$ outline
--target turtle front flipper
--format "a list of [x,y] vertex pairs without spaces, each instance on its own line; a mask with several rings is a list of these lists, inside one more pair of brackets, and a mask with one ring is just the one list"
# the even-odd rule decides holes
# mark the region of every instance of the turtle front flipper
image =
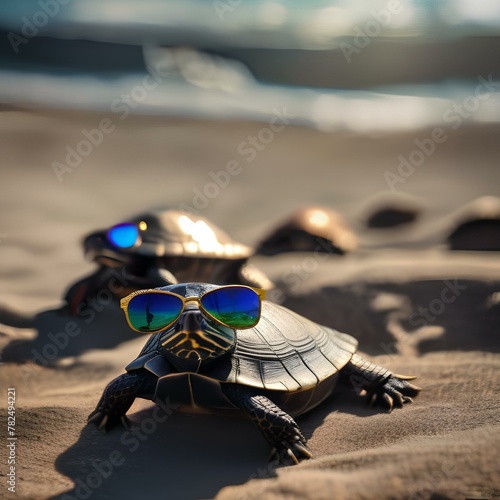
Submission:
[[154,393],[158,377],[145,370],[132,373],[126,373],[119,376],[109,383],[105,389],[95,409],[88,417],[88,423],[94,423],[99,429],[103,428],[107,431],[120,424],[128,428],[129,424],[126,413],[132,405],[136,397],[151,399]]
[[307,447],[306,440],[297,424],[292,417],[282,410],[268,398],[247,387],[231,384],[222,384],[222,390],[231,403],[242,410],[247,417],[257,425],[272,448],[271,461],[277,460],[279,464],[284,465],[298,464],[301,459],[308,458],[312,456]]
[[351,383],[355,388],[364,390],[371,396],[370,400],[371,404],[380,404],[388,408],[389,412],[395,407],[401,408],[403,404],[412,402],[412,397],[417,396],[421,389],[407,381],[416,378],[393,374],[388,370],[369,361],[356,354],[354,354],[349,362],[342,371],[348,378]]

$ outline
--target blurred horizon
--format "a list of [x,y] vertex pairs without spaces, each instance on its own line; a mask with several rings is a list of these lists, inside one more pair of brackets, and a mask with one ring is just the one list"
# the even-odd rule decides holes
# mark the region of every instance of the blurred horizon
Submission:
[[272,108],[287,106],[294,109],[293,123],[328,131],[381,132],[399,129],[414,129],[442,124],[447,110],[473,96],[484,80],[492,82],[487,106],[475,106],[465,118],[472,123],[499,123],[500,113],[498,54],[500,50],[500,3],[488,0],[471,3],[464,0],[425,2],[394,0],[371,2],[369,10],[363,2],[324,1],[303,5],[297,2],[217,0],[211,2],[150,0],[146,2],[33,0],[21,2],[7,1],[0,6],[0,102],[10,106],[65,109],[109,110],[117,96],[137,91],[128,110],[133,114],[265,121],[272,115]]

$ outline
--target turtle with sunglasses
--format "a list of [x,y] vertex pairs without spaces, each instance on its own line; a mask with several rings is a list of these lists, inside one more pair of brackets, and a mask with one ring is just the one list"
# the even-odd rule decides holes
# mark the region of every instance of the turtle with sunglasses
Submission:
[[178,282],[203,281],[220,284],[237,283],[269,289],[273,287],[271,281],[258,269],[246,261],[254,254],[251,248],[234,240],[221,229],[204,217],[177,210],[152,210],[110,227],[93,232],[84,238],[83,245],[86,258],[98,264],[99,268],[92,274],[83,278],[71,286],[65,294],[65,300],[72,315],[78,315],[78,308],[84,300],[94,296],[104,288],[113,290],[118,288],[109,285],[116,282],[117,272],[127,286],[120,286],[116,296],[118,300],[135,290],[163,286]]
[[273,449],[273,456],[282,464],[292,464],[311,457],[306,441],[293,417],[309,411],[330,396],[339,377],[343,376],[357,389],[366,391],[374,403],[385,405],[389,410],[409,402],[421,390],[408,382],[412,377],[396,375],[356,354],[357,340],[351,336],[313,322],[277,304],[264,300],[265,291],[241,285],[222,286],[199,283],[185,283],[134,292],[120,301],[130,328],[138,332],[152,334],[137,358],[126,367],[126,373],[119,376],[107,385],[96,408],[88,420],[107,431],[120,424],[130,426],[126,414],[137,397],[151,400],[161,405],[166,403],[210,408],[239,410],[257,425]]

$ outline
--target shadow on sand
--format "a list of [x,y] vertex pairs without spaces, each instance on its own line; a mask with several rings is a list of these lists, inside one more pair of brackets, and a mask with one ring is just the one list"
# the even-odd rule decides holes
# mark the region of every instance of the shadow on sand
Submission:
[[360,350],[373,355],[402,353],[423,354],[428,352],[450,350],[479,350],[500,353],[500,339],[495,332],[500,320],[500,283],[451,278],[439,280],[434,279],[413,281],[407,283],[381,282],[352,284],[340,287],[325,287],[305,296],[289,296],[284,305],[317,322],[350,334],[358,339]]
[[244,483],[251,477],[259,476],[268,466],[269,448],[258,430],[250,421],[234,415],[187,414],[175,410],[165,413],[158,412],[156,406],[152,406],[131,415],[132,424],[138,427],[138,431],[129,431],[122,428],[105,433],[90,425],[84,427],[77,442],[61,454],[56,461],[56,469],[75,483],[75,489],[51,498],[64,500],[89,498],[93,500],[114,498],[131,499],[141,498],[158,499],[171,498],[176,499],[211,498],[225,485]]
[[123,314],[117,305],[111,304],[96,311],[90,311],[86,317],[69,315],[64,308],[44,311],[37,314],[33,317],[33,329],[37,332],[34,339],[13,339],[2,349],[2,362],[25,363],[31,360],[43,366],[50,366],[56,364],[61,358],[78,356],[89,350],[96,349],[112,349],[124,342],[138,338],[139,335],[128,327]]
[[[148,407],[129,415],[135,430],[117,429],[105,433],[90,425],[84,427],[77,442],[61,454],[56,461],[56,469],[76,484],[72,490],[51,498],[60,500],[121,498],[125,500],[139,498],[147,494],[151,500],[169,498],[175,499],[212,498],[222,487],[246,482],[253,478],[268,478],[276,475],[276,464],[268,462],[270,449],[255,425],[235,412],[222,412],[218,414],[185,413],[174,408],[161,410],[156,405],[141,401],[140,405]],[[356,395],[350,386],[343,381],[338,384],[334,395],[313,411],[296,419],[307,440],[330,413],[337,411],[354,414],[363,417],[374,415],[381,410],[368,408],[365,399]]]

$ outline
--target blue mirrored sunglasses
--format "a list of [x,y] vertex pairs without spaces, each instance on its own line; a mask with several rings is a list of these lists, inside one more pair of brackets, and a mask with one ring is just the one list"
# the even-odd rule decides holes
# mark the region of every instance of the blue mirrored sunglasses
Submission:
[[123,223],[114,226],[110,228],[107,232],[107,238],[110,243],[117,248],[122,249],[128,249],[138,245],[141,243],[139,228],[135,224],[129,223]]
[[227,285],[207,292],[199,297],[184,297],[168,291],[160,290],[142,290],[134,292],[121,300],[120,305],[124,311],[128,324],[133,330],[143,333],[154,333],[166,328],[176,322],[181,315],[187,302],[192,301],[198,302],[201,311],[216,322],[230,328],[241,329],[251,328],[257,324],[260,318],[261,310],[261,302],[265,297],[265,291],[242,285]]

